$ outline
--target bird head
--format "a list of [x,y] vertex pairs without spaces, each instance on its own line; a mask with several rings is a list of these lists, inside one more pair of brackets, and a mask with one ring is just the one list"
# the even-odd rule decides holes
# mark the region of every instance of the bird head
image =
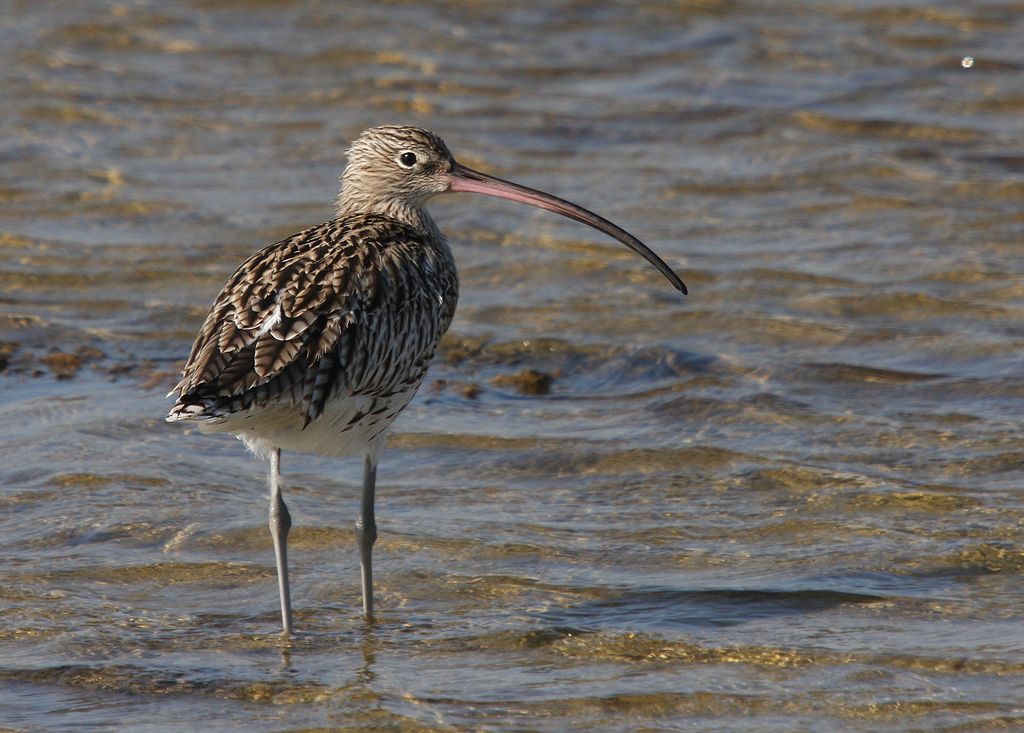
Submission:
[[353,142],[347,152],[348,164],[341,178],[341,198],[349,209],[379,210],[385,214],[393,208],[422,208],[428,199],[450,189],[449,175],[455,162],[444,141],[428,130],[405,126],[381,126],[366,130]]

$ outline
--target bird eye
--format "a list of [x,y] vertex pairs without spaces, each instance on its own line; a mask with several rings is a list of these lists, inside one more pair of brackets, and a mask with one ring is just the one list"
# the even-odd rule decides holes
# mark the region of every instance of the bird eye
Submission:
[[401,165],[406,168],[411,168],[415,166],[417,162],[417,157],[415,153],[407,151],[402,153],[399,157],[398,160]]

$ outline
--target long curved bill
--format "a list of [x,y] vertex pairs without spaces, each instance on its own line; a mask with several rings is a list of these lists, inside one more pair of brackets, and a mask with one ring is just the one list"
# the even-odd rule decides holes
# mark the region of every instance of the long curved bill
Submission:
[[676,289],[686,294],[688,289],[675,272],[657,255],[639,240],[613,223],[596,214],[577,205],[549,194],[481,173],[454,162],[449,178],[450,192],[471,192],[516,201],[554,212],[588,225],[614,238],[641,256],[663,274]]

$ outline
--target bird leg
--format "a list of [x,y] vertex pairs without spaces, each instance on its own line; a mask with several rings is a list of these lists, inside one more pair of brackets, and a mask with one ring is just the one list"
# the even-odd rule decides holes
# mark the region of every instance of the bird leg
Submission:
[[360,511],[355,524],[357,541],[360,553],[361,580],[364,615],[369,622],[373,620],[372,552],[373,545],[377,538],[377,531],[374,510],[376,470],[376,458],[368,454],[364,461],[364,475]]
[[280,484],[280,449],[274,449],[270,456],[270,484],[271,492],[269,514],[269,523],[274,545],[277,568],[283,630],[285,634],[292,634],[292,615],[287,564],[287,536],[292,524],[290,514],[283,499]]

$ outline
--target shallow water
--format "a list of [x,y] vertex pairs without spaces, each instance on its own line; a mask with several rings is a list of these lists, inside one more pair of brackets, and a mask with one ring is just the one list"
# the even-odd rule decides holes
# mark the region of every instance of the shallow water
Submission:
[[[439,731],[985,731],[1024,728],[1024,447],[1017,428],[1024,403],[1024,156],[1024,5],[1018,2],[643,3],[332,3],[199,1],[8,3],[0,33],[0,441],[0,730]],[[434,128],[465,163],[581,202],[635,232],[680,271],[692,291],[685,300],[639,258],[578,224],[510,204],[463,195],[432,206],[461,263],[461,308],[425,387],[397,424],[379,476],[377,569],[380,621],[369,629],[361,620],[353,522],[360,476],[359,462],[285,455],[298,638],[281,642],[262,466],[230,438],[202,436],[163,422],[167,393],[210,301],[237,263],[255,248],[329,217],[345,143],[362,128],[390,121]],[[525,369],[551,376],[550,390],[520,388]]]

